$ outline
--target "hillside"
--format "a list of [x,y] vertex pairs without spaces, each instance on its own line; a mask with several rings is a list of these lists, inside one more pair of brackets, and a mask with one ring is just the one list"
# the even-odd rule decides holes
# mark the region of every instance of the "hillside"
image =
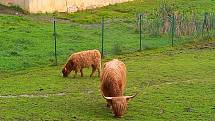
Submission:
[[[215,18],[214,13],[215,0],[197,0],[193,1],[183,0],[167,0],[164,2],[161,0],[154,1],[150,0],[135,0],[132,2],[114,5],[93,10],[81,11],[71,14],[60,13],[48,14],[29,14],[16,7],[9,8],[4,6],[0,6],[0,115],[0,120],[12,121],[17,120],[66,120],[79,121],[94,120],[98,121],[111,120],[120,120],[114,118],[110,110],[106,107],[106,103],[99,91],[99,84],[100,82],[98,77],[89,77],[91,69],[84,69],[84,77],[73,78],[73,73],[67,78],[62,77],[61,70],[69,55],[82,50],[97,49],[101,50],[101,17],[105,17],[104,26],[104,57],[101,64],[114,58],[118,58],[126,64],[127,70],[127,83],[125,95],[131,95],[140,92],[137,96],[129,102],[128,110],[125,115],[121,120],[132,120],[136,121],[145,120],[183,120],[187,121],[206,120],[215,120],[215,79]],[[162,21],[162,15],[171,19],[172,15],[178,12],[184,13],[180,16],[179,13],[176,23],[180,21],[179,17],[182,17],[181,26],[177,26],[175,30],[169,21]],[[56,23],[57,51],[58,65],[54,66],[54,50],[53,23],[55,17]],[[142,21],[138,19],[138,13],[144,13],[144,17]],[[140,37],[141,28],[142,32]]]

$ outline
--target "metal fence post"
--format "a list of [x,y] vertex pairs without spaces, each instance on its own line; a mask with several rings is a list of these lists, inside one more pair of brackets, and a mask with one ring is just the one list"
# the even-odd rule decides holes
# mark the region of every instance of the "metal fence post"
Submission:
[[204,30],[205,28],[208,35],[209,38],[209,24],[208,26],[209,22],[208,17],[208,13],[205,13],[204,15],[204,19],[202,29],[202,37],[204,37]]
[[102,17],[101,24],[102,31],[101,35],[102,43],[102,49],[101,47],[102,51],[102,59],[104,56],[104,17]]
[[140,36],[140,40],[139,45],[140,43],[140,52],[142,49],[142,19],[143,15],[141,13],[139,16],[139,29],[140,33],[139,31]]
[[56,35],[57,37],[56,30],[56,21],[54,19],[54,33],[53,33],[55,44],[55,65],[57,65],[57,39]]
[[175,31],[174,33],[175,29],[175,17],[173,13],[172,20],[172,48],[174,45],[174,35]]

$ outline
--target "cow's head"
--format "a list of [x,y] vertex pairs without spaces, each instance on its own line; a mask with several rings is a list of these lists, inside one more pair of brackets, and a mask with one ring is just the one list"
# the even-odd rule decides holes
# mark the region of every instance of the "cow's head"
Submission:
[[64,77],[67,77],[70,73],[73,69],[74,71],[74,63],[70,60],[69,60],[62,70],[62,73]]
[[119,118],[123,117],[123,115],[127,109],[128,101],[132,98],[133,98],[138,94],[136,94],[132,96],[128,96],[114,97],[106,97],[103,95],[104,98],[108,101],[109,105],[113,106],[112,107],[112,110],[115,115],[115,117]]

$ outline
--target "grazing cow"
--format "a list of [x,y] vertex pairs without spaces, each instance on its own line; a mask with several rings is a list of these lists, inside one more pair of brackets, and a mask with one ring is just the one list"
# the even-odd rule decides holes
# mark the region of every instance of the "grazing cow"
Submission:
[[99,51],[97,50],[90,50],[86,51],[83,51],[72,54],[69,58],[67,62],[63,68],[62,71],[64,77],[67,77],[70,73],[71,71],[75,71],[75,73],[74,77],[76,77],[78,71],[79,72],[80,70],[81,76],[82,78],[83,76],[83,68],[87,68],[92,67],[92,72],[90,76],[91,77],[93,76],[96,70],[98,70],[98,76],[100,76],[101,59],[101,55]]
[[136,96],[137,95],[131,96],[123,96],[125,85],[126,87],[126,68],[124,63],[116,59],[113,60],[105,63],[104,66],[102,73],[100,77],[101,83],[101,92],[104,98],[106,99],[108,108],[109,107],[112,106],[113,113],[116,115],[114,116],[119,118],[122,117],[127,108],[127,106],[128,100]]

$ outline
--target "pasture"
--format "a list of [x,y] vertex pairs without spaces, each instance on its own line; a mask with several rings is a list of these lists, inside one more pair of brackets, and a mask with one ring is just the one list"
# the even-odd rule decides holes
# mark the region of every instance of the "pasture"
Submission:
[[[74,52],[91,49],[100,49],[100,27],[98,24],[102,15],[108,18],[120,17],[118,18],[130,17],[136,14],[136,12],[151,12],[159,6],[159,2],[155,2],[148,0],[136,0],[133,2],[120,4],[93,10],[82,11],[77,13],[71,14],[56,13],[54,14],[31,14],[11,15],[11,12],[4,12],[0,14],[0,120],[75,120],[79,121],[94,120],[117,120],[106,106],[106,102],[100,94],[99,87],[100,82],[97,76],[90,78],[91,69],[84,69],[84,77],[79,77],[73,78],[74,71],[67,79],[62,77],[61,70],[69,55]],[[186,44],[179,44],[174,47],[162,46],[163,43],[168,43],[166,40],[162,41],[158,38],[145,40],[146,43],[158,44],[157,48],[146,49],[140,52],[134,51],[129,51],[119,55],[109,55],[101,62],[103,63],[114,58],[122,60],[127,65],[127,82],[125,95],[131,95],[140,92],[137,96],[129,102],[127,112],[121,120],[186,120],[207,120],[211,121],[215,119],[215,38],[206,39],[198,39],[186,42]],[[187,2],[186,0],[177,0],[176,2],[178,11],[185,11],[191,8],[199,13],[210,12],[214,11],[213,7],[215,3],[213,0]],[[136,46],[133,42],[139,39],[135,34],[128,35],[130,31],[124,30],[118,27],[119,33],[113,34],[115,38],[119,38],[119,42],[125,42],[124,47],[129,48]],[[54,15],[58,20],[57,28],[58,46],[58,66],[53,66],[54,63],[52,18]],[[106,48],[110,48],[113,46],[110,41]],[[125,33],[129,36],[119,36]]]
[[[213,120],[215,117],[214,88],[215,84],[214,80],[215,76],[215,58],[214,41],[210,42],[197,43],[196,45],[187,45],[186,47],[168,48],[135,53],[116,57],[124,61],[127,66],[128,72],[128,81],[126,90],[126,94],[129,95],[140,92],[138,96],[130,101],[127,113],[122,120]],[[44,67],[31,69],[15,72],[1,74],[1,86],[0,91],[1,95],[21,95],[25,94],[37,96],[47,95],[49,97],[26,97],[4,98],[0,98],[0,119],[3,120],[115,120],[111,111],[106,108],[105,101],[100,94],[99,89],[99,80],[97,77],[89,78],[90,70],[85,69],[85,77],[81,78],[80,75],[74,79],[71,74],[68,78],[63,78],[60,72],[61,66],[56,67]]]

